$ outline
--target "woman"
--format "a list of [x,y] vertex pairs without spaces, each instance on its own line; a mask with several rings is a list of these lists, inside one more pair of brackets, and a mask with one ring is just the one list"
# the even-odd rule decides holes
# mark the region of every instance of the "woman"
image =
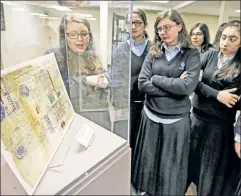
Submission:
[[209,50],[212,46],[209,42],[210,41],[209,30],[207,25],[203,23],[197,23],[191,28],[190,33],[192,44],[198,49],[200,53],[203,53]]
[[234,183],[240,168],[236,168],[235,163],[240,162],[234,158],[236,158],[233,148],[233,141],[234,135],[233,126],[237,109],[240,107],[237,103],[240,93],[240,70],[241,66],[240,57],[240,21],[230,21],[222,33],[220,41],[220,51],[209,51],[203,54],[201,61],[201,66],[203,70],[203,75],[202,80],[198,83],[193,100],[193,106],[191,130],[192,130],[191,140],[190,163],[190,173],[189,180],[191,179],[197,186],[197,195],[231,195]]
[[48,50],[46,53],[54,52],[60,71],[62,77],[74,108],[76,112],[87,118],[108,129],[110,129],[110,122],[107,112],[101,112],[97,110],[108,110],[107,98],[107,94],[104,89],[108,86],[108,82],[101,64],[101,62],[96,53],[94,48],[93,37],[89,22],[79,14],[75,13],[64,15],[60,25],[60,39],[59,37],[60,44],[60,48]]
[[[139,89],[146,94],[144,105],[135,148],[133,156],[132,183],[137,190],[148,193],[150,195],[184,195],[187,181],[188,155],[189,151],[190,121],[189,113],[191,106],[189,96],[194,90],[198,81],[200,69],[199,63],[200,57],[198,50],[191,48],[188,34],[184,23],[178,12],[174,10],[170,10],[158,16],[154,25],[155,31],[154,43],[143,64],[138,80]],[[187,72],[186,78],[179,78],[185,72]]]
[[[150,41],[148,39],[148,35],[146,31],[147,23],[147,19],[146,15],[144,11],[140,9],[134,9],[132,12],[132,23],[130,23],[130,16],[127,16],[126,22],[129,32],[132,31],[132,37],[128,40],[117,47],[115,53],[113,60],[112,79],[112,89],[114,94],[123,93],[124,99],[120,100],[121,96],[115,96],[115,99],[113,99],[113,104],[116,109],[121,109],[124,107],[128,108],[128,94],[127,89],[129,89],[129,71],[131,72],[131,90],[130,94],[131,99],[130,110],[130,126],[131,124],[130,133],[130,145],[133,149],[136,139],[137,126],[140,118],[141,111],[143,107],[144,93],[139,92],[138,85],[138,77],[144,60],[147,54],[150,45]],[[131,47],[131,66],[130,71],[129,68],[129,50]],[[126,126],[125,133],[127,129]]]

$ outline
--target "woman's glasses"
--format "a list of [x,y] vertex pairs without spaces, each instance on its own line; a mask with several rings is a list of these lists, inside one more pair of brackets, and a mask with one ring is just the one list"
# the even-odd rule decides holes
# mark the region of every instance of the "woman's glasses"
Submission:
[[140,27],[143,22],[144,21],[138,20],[135,21],[132,21],[132,24],[130,21],[126,21],[126,25],[129,27],[133,25],[134,23],[135,27]]
[[204,34],[202,32],[198,32],[197,33],[193,33],[189,34],[192,36],[196,35],[197,36],[202,36]]
[[90,32],[83,32],[79,33],[75,32],[76,33],[67,33],[68,37],[71,39],[78,39],[79,36],[83,39],[88,37]]
[[173,26],[176,26],[176,24],[172,25],[166,24],[168,25],[164,25],[163,27],[160,26],[156,28],[156,33],[161,33],[162,29],[164,32],[169,32]]

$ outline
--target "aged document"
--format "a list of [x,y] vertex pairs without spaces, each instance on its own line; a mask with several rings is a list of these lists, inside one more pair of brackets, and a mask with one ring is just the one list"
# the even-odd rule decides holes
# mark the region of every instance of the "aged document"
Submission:
[[28,194],[32,195],[50,162],[59,145],[68,129],[72,121],[74,114],[73,108],[68,96],[58,68],[57,62],[53,53],[32,60],[2,71],[1,76],[1,92],[0,109],[1,113],[0,117],[1,127],[1,152],[4,158]]

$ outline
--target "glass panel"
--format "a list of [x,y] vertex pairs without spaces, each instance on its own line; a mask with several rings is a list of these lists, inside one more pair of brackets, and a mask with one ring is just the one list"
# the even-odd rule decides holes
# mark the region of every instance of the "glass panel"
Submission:
[[[1,28],[1,68],[6,68],[13,65],[18,64],[37,57],[54,52],[63,80],[76,113],[80,114],[127,140],[128,136],[129,80],[129,71],[130,53],[129,49],[121,54],[116,54],[115,50],[121,43],[126,41],[129,37],[129,32],[127,31],[125,23],[127,14],[131,9],[130,2],[112,1],[61,1],[21,1],[15,2],[5,1],[1,7]],[[121,57],[121,61],[117,60]]]

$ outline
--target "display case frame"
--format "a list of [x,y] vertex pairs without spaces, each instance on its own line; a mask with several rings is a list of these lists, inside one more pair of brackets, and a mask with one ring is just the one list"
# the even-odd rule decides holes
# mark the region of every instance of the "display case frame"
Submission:
[[[33,194],[53,195],[58,194],[64,195],[69,194],[99,194],[128,195],[130,192],[130,184],[131,150],[129,146],[129,113],[124,122],[124,126],[120,129],[122,133],[115,130],[114,126],[113,113],[108,112],[110,126],[105,127],[98,123],[98,119],[85,116],[81,112],[77,112],[70,127],[53,158],[48,168],[42,178]],[[55,48],[58,47],[59,26],[61,19],[67,12],[59,10],[58,1],[39,2],[29,1],[27,2],[14,2],[12,5],[8,4],[3,4],[5,19],[8,28],[1,32],[1,69],[5,69],[27,61],[50,53],[54,53],[61,73],[60,62],[63,56],[60,55],[60,61],[57,56]],[[96,45],[96,49],[106,73],[112,70],[107,70],[108,64],[111,68],[114,53],[112,45],[114,44],[112,38],[112,21],[113,13],[119,14],[124,13],[123,16],[131,12],[132,6],[132,2],[123,2],[123,7],[116,6],[114,2],[98,2],[92,1],[81,7],[66,7],[74,12],[85,14],[83,15],[91,14],[95,20],[88,20],[93,28]],[[27,194],[8,165],[3,156],[1,156],[1,174],[1,195],[7,194],[18,195]],[[33,38],[33,40],[21,41],[21,46],[15,43],[12,38],[14,35],[13,31],[16,28],[12,25],[17,23],[18,18],[22,25],[26,25],[27,30],[34,21],[33,33],[30,31],[27,39]],[[83,125],[86,124],[96,133],[92,145],[84,149],[76,140],[76,136]],[[107,91],[109,96],[111,85],[108,86]],[[112,104],[108,96],[107,99],[108,104]],[[111,111],[109,106],[104,110]],[[125,89],[128,95],[130,89]],[[50,28],[52,32],[45,32]],[[93,108],[92,112],[98,112]],[[111,182],[112,187],[108,186]],[[59,166],[55,164],[59,162]],[[131,57],[128,57],[129,62]]]

